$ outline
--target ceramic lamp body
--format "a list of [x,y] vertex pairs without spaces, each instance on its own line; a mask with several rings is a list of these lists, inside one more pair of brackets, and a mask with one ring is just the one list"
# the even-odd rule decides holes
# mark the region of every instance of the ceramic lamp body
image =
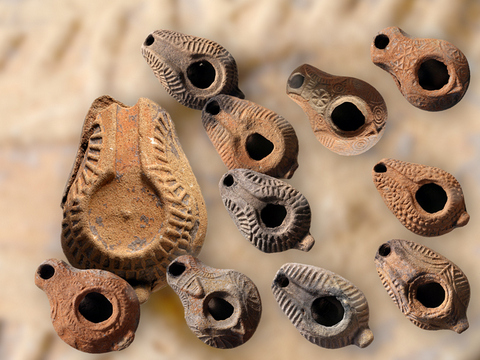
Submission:
[[313,131],[318,140],[328,149],[341,155],[358,155],[368,150],[376,144],[382,136],[385,128],[387,116],[387,109],[383,98],[377,90],[366,82],[355,78],[331,75],[308,64],[304,64],[293,71],[287,82],[287,95],[301,107],[308,117]]
[[226,94],[242,98],[245,96],[238,87],[238,76],[236,62],[228,51],[215,42],[205,39],[168,30],[158,30],[148,35],[141,48],[144,57],[158,79],[167,91],[171,95],[184,106],[200,110],[211,97],[220,94]]
[[206,209],[198,184],[176,136],[173,123],[167,112],[148,99],[140,99],[136,105],[131,107],[123,106],[105,96],[95,101],[85,121],[82,138],[72,174],[67,184],[63,202],[64,218],[62,224],[62,247],[70,263],[79,268],[99,268],[111,271],[128,281],[138,292],[141,302],[146,301],[150,292],[166,285],[165,271],[169,263],[180,254],[198,254],[204,241],[207,223]]
[[249,340],[254,333],[260,320],[262,309],[260,295],[254,283],[245,275],[233,270],[217,269],[206,265],[194,257],[187,255],[178,258],[169,265],[167,273],[168,283],[180,298],[184,307],[186,322],[194,334],[205,343],[213,347],[225,349],[239,346]]
[[276,275],[272,285],[272,290],[275,298],[282,310],[297,329],[307,340],[319,346],[327,348],[339,348],[354,344],[362,348],[368,346],[373,340],[373,334],[368,326],[369,311],[367,301],[362,292],[347,280],[332,272],[324,269],[308,265],[293,263],[289,263],[282,266]]
[[371,46],[371,56],[373,63],[391,74],[400,91],[409,103],[423,110],[432,111],[439,111],[447,109],[458,103],[463,97],[469,85],[470,79],[470,72],[468,62],[464,54],[456,47],[447,41],[435,39],[422,39],[412,37],[397,27],[388,27],[377,34]]
[[76,269],[62,261],[51,259],[41,264],[38,268],[35,277],[35,284],[47,294],[50,303],[52,323],[59,336],[69,345],[79,350],[91,353],[101,353],[123,349],[129,346],[134,339],[135,332],[139,323],[140,309],[139,301],[133,288],[123,279],[107,271],[94,269],[90,270],[82,270]]
[[391,298],[405,316],[417,326],[423,329],[430,330],[450,329],[458,333],[465,331],[469,326],[466,313],[470,298],[470,287],[467,278],[460,268],[443,256],[426,247],[410,241],[394,239],[387,242],[380,247],[375,257],[377,271],[384,286]]
[[299,147],[297,137],[293,128],[287,120],[272,111],[252,102],[225,95],[219,95],[209,100],[202,111],[202,123],[211,141],[228,169],[242,168],[249,169],[278,178],[291,178],[298,166],[297,159]]
[[419,235],[426,236],[438,236],[449,232],[458,227],[465,226],[468,222],[470,217],[466,209],[462,188],[454,176],[438,168],[429,166],[392,159],[384,159],[375,165],[372,172],[374,184],[388,207],[392,212],[406,228]]
[[234,169],[226,173],[222,178],[219,184],[220,192],[224,204],[231,217],[241,234],[260,250],[267,253],[280,252],[292,249],[307,251],[311,249],[315,242],[310,233],[311,213],[309,203],[303,195],[284,181],[246,169]]

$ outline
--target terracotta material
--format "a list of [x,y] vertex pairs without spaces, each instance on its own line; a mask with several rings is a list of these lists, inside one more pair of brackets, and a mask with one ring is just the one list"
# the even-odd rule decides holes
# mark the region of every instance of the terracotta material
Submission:
[[305,197],[299,192],[288,184],[278,179],[246,169],[235,169],[227,172],[222,178],[219,184],[220,191],[223,203],[241,234],[260,250],[267,253],[279,252],[291,249],[296,249],[308,252],[314,244],[314,239],[309,232],[311,220],[310,207]]
[[92,353],[101,353],[123,349],[129,346],[133,340],[139,322],[140,312],[140,307],[138,299],[134,290],[125,280],[107,271],[95,269],[87,270],[76,269],[60,260],[50,259],[42,263],[37,269],[35,277],[35,284],[47,294],[51,308],[51,318],[55,330],[63,341],[75,348],[82,351]]
[[226,94],[242,98],[245,96],[238,87],[238,76],[236,62],[229,52],[221,46],[213,41],[168,30],[158,30],[148,35],[141,48],[143,56],[153,71],[155,75],[165,88],[167,92],[183,105],[195,109],[202,109],[208,99],[218,94]]
[[428,330],[450,329],[458,333],[465,331],[469,326],[466,316],[466,312],[470,298],[470,289],[468,280],[460,268],[443,256],[426,247],[410,241],[394,239],[382,244],[378,250],[375,259],[377,271],[386,290],[395,303],[406,317],[420,328]]
[[202,112],[202,119],[203,125],[209,137],[228,169],[245,168],[279,178],[291,178],[298,166],[297,160],[298,152],[298,141],[293,127],[283,118],[272,111],[252,102],[225,95],[218,95],[208,101]]
[[246,342],[254,333],[260,320],[262,309],[260,295],[254,283],[245,275],[233,270],[218,269],[207,266],[197,259],[189,255],[185,255],[178,258],[169,265],[167,273],[168,283],[180,298],[185,310],[185,318],[188,325],[194,334],[205,343],[210,346],[223,349],[236,347]]
[[374,339],[372,331],[368,327],[369,310],[367,301],[362,292],[347,280],[332,272],[315,266],[293,263],[287,263],[279,269],[272,284],[272,290],[276,300],[283,311],[301,334],[312,343],[325,348],[338,348],[353,344],[363,348],[369,345]]
[[194,175],[178,141],[172,120],[166,111],[148,99],[140,99],[135,106],[128,107],[105,96],[94,101],[85,121],[75,164],[66,188],[62,203],[64,214],[62,225],[62,246],[65,254],[72,265],[79,268],[100,268],[111,271],[128,281],[136,290],[141,302],[145,302],[150,293],[166,285],[165,271],[169,263],[179,255],[199,253],[206,233],[207,217],[204,201]]
[[427,236],[438,236],[449,232],[455,228],[466,225],[471,217],[467,213],[463,194],[460,184],[452,175],[438,168],[391,159],[383,159],[373,167],[373,180],[376,187],[388,207],[405,227],[418,235]]
[[413,38],[397,27],[389,27],[378,33],[371,46],[371,56],[373,63],[391,74],[403,96],[413,105],[421,109],[431,111],[440,111],[452,107],[462,99],[469,85],[470,79],[470,72],[468,62],[464,54],[455,46],[444,40]]
[[364,81],[354,78],[331,75],[305,63],[293,71],[287,82],[287,94],[301,107],[308,117],[313,131],[318,140],[331,151],[343,155],[358,155],[368,150],[376,144],[382,136],[384,131],[387,117],[387,109],[383,98],[376,89]]

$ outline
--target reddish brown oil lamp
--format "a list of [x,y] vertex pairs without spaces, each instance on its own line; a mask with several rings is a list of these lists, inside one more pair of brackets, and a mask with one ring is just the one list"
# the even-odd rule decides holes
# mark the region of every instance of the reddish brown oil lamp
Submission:
[[203,244],[207,223],[206,207],[198,184],[176,135],[174,125],[168,113],[153,101],[143,98],[130,108],[107,96],[95,100],[85,120],[81,141],[73,169],[67,185],[62,203],[64,214],[62,225],[62,248],[69,262],[77,268],[98,268],[110,271],[125,279],[134,287],[141,302],[146,301],[150,293],[166,285],[166,266],[178,256],[186,254],[198,254]]
[[51,259],[42,263],[38,268],[35,275],[35,284],[47,294],[51,308],[51,317],[53,325],[60,338],[72,347],[85,352],[94,353],[101,353],[123,349],[129,346],[133,340],[139,322],[140,312],[140,307],[138,299],[134,290],[126,281],[110,272],[98,269],[82,270],[76,269],[60,260]]
[[411,104],[421,109],[431,111],[439,111],[447,109],[458,103],[463,97],[469,85],[470,79],[470,72],[468,62],[464,54],[456,47],[447,41],[436,39],[423,39],[411,37],[398,27],[390,27],[383,30],[376,35],[371,46],[371,56],[373,63],[391,74],[401,93]]
[[225,95],[218,95],[208,101],[202,112],[202,123],[211,141],[228,169],[246,168],[278,178],[291,178],[298,166],[297,159],[299,147],[296,134],[289,122],[272,111],[252,102]]

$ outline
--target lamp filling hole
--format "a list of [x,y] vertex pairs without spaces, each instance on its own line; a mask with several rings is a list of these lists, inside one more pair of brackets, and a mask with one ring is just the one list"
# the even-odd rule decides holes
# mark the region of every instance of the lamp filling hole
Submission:
[[365,124],[365,117],[361,111],[359,110],[357,106],[350,102],[344,102],[335,108],[331,114],[331,118],[334,125],[339,129],[346,132],[350,132],[355,131]]
[[248,136],[246,140],[246,150],[249,155],[252,159],[257,161],[261,160],[267,156],[273,151],[274,147],[273,143],[267,139],[263,136],[257,133],[253,133]]
[[212,297],[207,304],[207,309],[214,319],[218,321],[225,320],[229,318],[234,312],[234,308],[229,302],[222,298],[218,297]]
[[280,226],[283,222],[287,214],[286,208],[282,205],[272,204],[267,204],[261,211],[261,218],[266,227],[270,228],[274,228]]
[[444,302],[445,298],[445,290],[440,284],[435,282],[432,282],[421,285],[417,288],[416,297],[419,302],[424,306],[428,308],[435,308],[439,306]]
[[443,210],[448,198],[446,193],[444,189],[440,186],[434,183],[428,183],[421,186],[416,192],[415,197],[418,203],[426,212],[431,213],[435,213],[439,211]]
[[422,63],[419,68],[418,73],[418,78],[419,84],[423,89],[431,91],[440,89],[448,83],[449,79],[449,75],[447,67],[444,63],[434,59],[429,59]]
[[207,61],[203,60],[201,61],[195,62],[189,65],[187,69],[187,76],[191,83],[196,87],[201,89],[205,89],[211,86],[214,81],[216,76],[216,72],[212,64]]
[[103,295],[97,292],[91,292],[86,295],[82,300],[79,305],[78,309],[81,315],[87,320],[94,323],[99,323],[104,321],[108,319],[112,316],[113,312],[113,307],[110,301]]
[[311,307],[311,311],[313,319],[319,324],[328,327],[334,326],[342,320],[344,315],[344,309],[341,303],[336,297],[332,296],[328,296],[326,297],[321,297],[314,300]]

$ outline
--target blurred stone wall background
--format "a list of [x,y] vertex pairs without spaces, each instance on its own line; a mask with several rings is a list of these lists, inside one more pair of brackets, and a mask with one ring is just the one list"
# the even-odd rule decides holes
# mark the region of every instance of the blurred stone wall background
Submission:
[[[421,0],[411,1],[309,0],[164,0],[154,1],[14,0],[0,3],[0,360],[108,359],[334,359],[480,359],[480,244],[478,240],[480,208],[480,94],[478,66],[480,61],[480,1]],[[99,355],[84,354],[63,343],[52,329],[48,299],[33,283],[36,267],[47,258],[65,259],[60,246],[61,194],[74,160],[83,120],[93,99],[106,93],[131,106],[141,97],[150,98],[165,108],[174,120],[181,143],[200,184],[207,205],[209,224],[205,244],[199,258],[210,266],[240,270],[256,282],[263,300],[263,316],[256,333],[250,341],[235,350],[216,350],[205,345],[192,334],[186,326],[180,301],[169,287],[154,294],[143,308],[134,344],[122,352]],[[155,29],[170,29],[214,40],[233,53],[239,68],[240,86],[247,98],[281,114],[294,126],[300,143],[299,168],[289,183],[303,193],[311,204],[313,219],[311,231],[317,242],[309,254],[293,250],[278,254],[262,254],[240,235],[224,208],[218,192],[218,181],[226,169],[202,128],[199,111],[187,109],[168,96],[143,59],[139,49],[146,36]],[[472,295],[468,313],[470,328],[460,336],[452,331],[423,331],[406,319],[391,301],[378,278],[373,260],[377,248],[392,237],[416,241],[441,253],[460,266],[470,280]],[[370,305],[370,326],[376,338],[368,348],[321,349],[305,340],[282,313],[271,294],[270,285],[278,268],[286,262],[299,262],[324,267],[352,281],[365,293]],[[316,139],[302,110],[285,95],[286,80],[293,69],[306,62],[332,74],[359,77],[376,87],[387,102],[389,117],[385,134],[373,149],[356,157],[343,157],[326,150]],[[394,24],[413,36],[446,39],[460,48],[469,59],[472,81],[464,99],[452,109],[434,114],[414,108],[401,95],[389,74],[370,63],[370,45],[377,32]],[[371,168],[384,156],[439,167],[453,174],[462,185],[471,219],[469,225],[437,238],[421,238],[405,229],[383,203],[371,180]]]

